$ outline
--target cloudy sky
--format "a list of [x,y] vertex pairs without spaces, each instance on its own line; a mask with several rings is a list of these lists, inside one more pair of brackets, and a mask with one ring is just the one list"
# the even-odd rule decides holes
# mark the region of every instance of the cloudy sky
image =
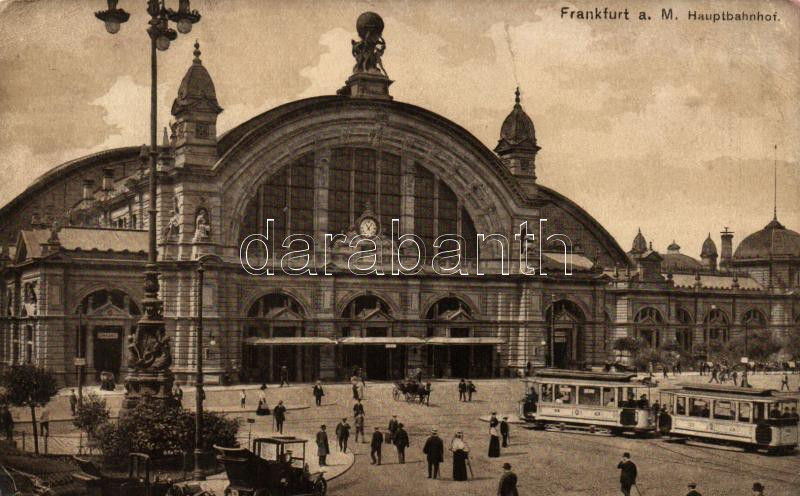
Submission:
[[[278,104],[314,95],[333,94],[348,76],[353,64],[350,49],[356,16],[367,9],[383,16],[388,47],[383,62],[395,84],[390,88],[395,99],[426,107],[461,124],[493,149],[501,123],[513,104],[514,86],[521,86],[524,107],[534,121],[541,148],[536,164],[539,181],[572,198],[598,219],[627,250],[639,226],[661,252],[675,238],[685,253],[697,256],[708,231],[715,235],[727,225],[741,237],[764,226],[772,217],[774,160],[778,171],[778,218],[791,229],[800,230],[800,3],[789,1],[714,2],[628,1],[631,21],[580,21],[560,18],[560,8],[591,9],[599,5],[615,8],[615,2],[483,1],[475,0],[364,2],[313,0],[192,0],[204,17],[189,36],[180,37],[159,59],[160,125],[165,124],[180,79],[191,62],[194,38],[200,39],[203,60],[214,80],[222,107],[221,132]],[[147,142],[149,65],[144,0],[120,0],[120,6],[133,14],[117,35],[108,35],[92,12],[106,8],[103,0],[0,0],[0,204],[5,204],[41,174],[64,161],[104,149]],[[688,9],[710,14],[721,10],[778,13],[778,22],[715,23],[686,20]],[[661,8],[672,8],[678,20],[660,21]],[[640,9],[653,17],[649,22],[635,20]]]

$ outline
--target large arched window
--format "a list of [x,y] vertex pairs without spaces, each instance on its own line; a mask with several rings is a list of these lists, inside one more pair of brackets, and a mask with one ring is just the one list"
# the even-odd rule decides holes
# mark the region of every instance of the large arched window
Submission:
[[685,308],[678,307],[676,313],[676,319],[678,323],[678,326],[676,330],[676,340],[681,350],[685,352],[691,352],[692,348],[693,324],[693,320],[689,312]]
[[708,313],[704,319],[705,337],[706,343],[714,342],[723,343],[727,342],[730,338],[730,329],[729,320],[726,314],[721,310],[717,308],[712,308]]
[[638,311],[634,318],[636,337],[644,341],[646,345],[652,348],[656,348],[660,346],[661,340],[661,329],[664,322],[661,312],[657,309],[652,307],[644,307]]
[[260,337],[264,338],[279,337],[299,337],[305,334],[304,322],[305,312],[302,306],[291,296],[284,293],[272,293],[263,296],[252,304],[247,313],[248,320],[247,337]]
[[565,368],[579,366],[584,359],[584,353],[583,332],[585,320],[585,315],[578,305],[568,300],[559,300],[546,309],[545,316],[547,323],[547,353],[546,362],[550,367]]
[[748,332],[764,329],[767,327],[767,319],[763,312],[754,308],[746,311],[742,318],[742,324]]
[[352,336],[359,337],[390,337],[392,314],[389,305],[378,296],[367,294],[358,296],[348,303],[341,314],[342,323],[339,328],[340,334],[344,337]]

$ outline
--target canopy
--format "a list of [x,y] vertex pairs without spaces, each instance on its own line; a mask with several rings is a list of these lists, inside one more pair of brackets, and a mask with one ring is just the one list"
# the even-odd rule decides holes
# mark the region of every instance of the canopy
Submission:
[[335,341],[331,339],[323,337],[277,337],[271,338],[249,337],[244,339],[244,343],[249,345],[258,346],[283,345],[318,345],[335,344]]
[[339,341],[339,344],[346,345],[375,345],[394,344],[417,345],[425,344],[422,339],[414,337],[345,337]]
[[504,344],[505,340],[502,338],[494,337],[435,337],[426,339],[426,344],[433,345],[497,345]]

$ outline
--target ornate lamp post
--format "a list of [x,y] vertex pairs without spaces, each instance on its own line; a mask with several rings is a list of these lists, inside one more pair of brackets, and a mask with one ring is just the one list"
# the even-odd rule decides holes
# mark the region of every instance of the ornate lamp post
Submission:
[[[158,149],[157,144],[157,51],[167,50],[178,33],[168,26],[170,21],[175,22],[179,31],[184,34],[189,32],[193,24],[200,20],[200,13],[190,10],[190,0],[180,0],[178,11],[166,8],[163,0],[147,0],[147,12],[150,16],[147,31],[151,41],[151,97],[148,212],[149,216],[149,239],[148,260],[145,270],[144,298],[142,302],[144,312],[134,335],[128,341],[129,368],[125,383],[126,395],[123,409],[132,408],[143,396],[150,396],[165,400],[170,399],[173,379],[170,369],[171,357],[163,319],[163,303],[158,297],[159,285],[157,259],[156,218],[157,170]],[[131,15],[117,7],[118,0],[107,0],[108,9],[94,13],[96,17],[104,22],[109,33],[117,33],[122,23],[126,22]]]
[[[204,261],[209,258],[220,259],[214,255],[208,254],[202,256],[197,259],[197,279],[198,283],[197,290],[197,327],[197,336],[195,341],[196,365],[196,396],[194,465],[193,476],[193,480],[204,480],[205,476],[202,468],[201,461],[203,453],[202,446],[203,408],[203,403],[205,396],[203,385],[204,380],[203,373],[203,311],[204,289],[204,274],[205,270]],[[215,343],[212,335],[212,339],[209,343],[212,347]]]

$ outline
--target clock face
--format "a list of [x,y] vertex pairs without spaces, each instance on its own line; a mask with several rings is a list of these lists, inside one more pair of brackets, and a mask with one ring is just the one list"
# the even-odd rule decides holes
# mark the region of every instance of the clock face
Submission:
[[366,236],[375,236],[378,232],[378,225],[375,219],[367,217],[362,220],[359,225],[359,234]]

